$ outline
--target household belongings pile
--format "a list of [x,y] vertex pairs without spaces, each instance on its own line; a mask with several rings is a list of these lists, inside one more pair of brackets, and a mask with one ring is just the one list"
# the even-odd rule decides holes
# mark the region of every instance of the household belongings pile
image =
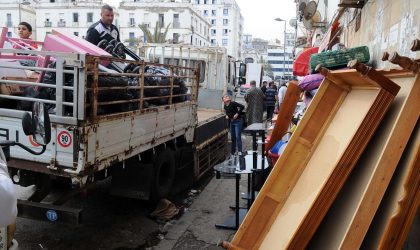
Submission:
[[349,69],[331,71],[322,67],[317,68],[325,77],[322,84],[292,136],[283,153],[278,160],[258,196],[231,242],[224,242],[223,246],[228,249],[302,249],[308,247],[327,249],[357,249],[361,247],[368,249],[401,249],[419,205],[420,189],[420,136],[418,120],[420,112],[420,61],[400,56],[395,53],[390,57],[384,56],[391,62],[399,64],[403,69],[377,70],[355,60],[348,63]]

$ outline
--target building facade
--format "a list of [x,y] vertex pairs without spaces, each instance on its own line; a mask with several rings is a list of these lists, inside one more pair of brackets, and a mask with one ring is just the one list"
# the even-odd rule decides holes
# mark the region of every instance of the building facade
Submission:
[[[53,29],[61,30],[84,38],[86,36],[86,32],[90,25],[100,20],[101,7],[105,4],[100,0],[92,0],[88,1],[82,0],[40,0],[36,6],[36,15],[37,37],[38,40],[44,40],[46,34],[51,33]],[[114,23],[118,28],[119,24],[118,15],[118,10],[114,8]]]
[[36,34],[36,24],[35,3],[32,1],[13,0],[11,1],[4,0],[0,0],[0,27],[7,27],[8,31],[7,36],[12,37],[18,37],[17,33],[17,29],[18,25],[21,21],[25,21],[31,25],[33,29],[32,34],[32,39],[37,39]]
[[165,39],[171,43],[186,44],[200,46],[207,46],[210,44],[209,39],[209,30],[210,24],[208,20],[188,2],[159,1],[135,0],[125,0],[121,2],[119,10],[121,18],[120,29],[121,40],[131,43],[134,41],[143,42],[147,42],[142,30],[137,25],[144,24],[153,32],[156,25],[160,25],[161,32],[168,26],[168,32]]
[[222,46],[226,48],[230,56],[237,58],[241,58],[241,57],[243,26],[244,21],[239,6],[235,0],[191,0],[191,2],[197,10],[198,9],[209,21],[211,26],[210,29],[210,44],[213,46]]
[[293,75],[294,47],[295,37],[295,33],[286,33],[286,43],[281,45],[282,46],[276,45],[268,45],[267,52],[267,63],[271,64],[274,79],[278,79],[285,78],[290,79]]

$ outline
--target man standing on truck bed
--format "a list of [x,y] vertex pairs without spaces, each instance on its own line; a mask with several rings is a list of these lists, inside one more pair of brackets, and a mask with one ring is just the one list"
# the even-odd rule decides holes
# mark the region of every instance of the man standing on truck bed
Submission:
[[113,9],[110,5],[105,4],[107,5],[102,6],[101,11],[101,19],[97,22],[91,25],[87,31],[86,40],[95,45],[96,45],[104,38],[102,38],[105,34],[109,34],[110,35],[119,42],[120,42],[119,32],[117,27],[111,23],[113,23],[114,16]]

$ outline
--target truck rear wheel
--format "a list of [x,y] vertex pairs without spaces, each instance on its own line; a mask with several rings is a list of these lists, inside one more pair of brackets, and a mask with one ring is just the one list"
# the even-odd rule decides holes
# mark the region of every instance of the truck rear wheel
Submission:
[[174,182],[176,169],[175,164],[174,153],[172,149],[166,148],[159,152],[156,157],[154,163],[154,180],[152,186],[152,200],[157,201],[168,196],[170,193],[172,186]]

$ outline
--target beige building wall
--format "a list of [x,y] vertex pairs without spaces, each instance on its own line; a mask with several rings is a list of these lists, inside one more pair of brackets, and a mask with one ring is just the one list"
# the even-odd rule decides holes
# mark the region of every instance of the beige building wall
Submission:
[[367,2],[361,11],[361,22],[360,29],[356,32],[355,30],[357,18],[354,18],[354,12],[347,12],[341,19],[342,23],[348,23],[340,38],[341,42],[348,47],[352,47],[364,45],[369,47],[371,57],[371,61],[375,67],[383,68],[396,67],[392,63],[381,61],[382,53],[386,51],[391,52],[397,52],[401,55],[408,56],[414,58],[420,58],[420,52],[414,53],[410,51],[410,46],[413,39],[420,39],[420,0],[377,0]]

